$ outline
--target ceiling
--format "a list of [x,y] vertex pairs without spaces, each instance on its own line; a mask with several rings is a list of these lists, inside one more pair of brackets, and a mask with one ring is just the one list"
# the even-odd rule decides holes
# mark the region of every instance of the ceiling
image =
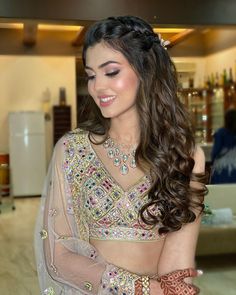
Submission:
[[[34,20],[30,21],[29,20],[16,23],[0,19],[0,55],[29,55],[62,56],[75,56],[77,60],[77,65],[81,71],[81,75],[83,75],[83,67],[81,63],[81,54],[84,37],[86,31],[91,24],[83,22],[81,26],[77,23],[61,22],[62,23],[50,22],[38,22]],[[218,28],[220,27],[202,27],[198,26],[185,28],[181,27],[161,27],[154,27],[155,33],[161,33],[161,37],[165,40],[171,41],[167,47],[171,57],[193,56],[197,56],[201,57],[236,45],[236,27]]]
[[[2,30],[10,30],[8,31],[16,30],[21,33],[22,38],[21,41],[24,46],[35,46],[39,41],[38,37],[39,33],[43,31],[58,32],[62,32],[65,34],[70,32],[70,36],[74,36],[69,41],[69,45],[77,47],[81,46],[83,43],[85,33],[89,26],[84,25],[82,26],[71,24],[65,23],[67,24],[47,23],[48,24],[43,23],[39,23],[35,21],[26,21],[21,23],[21,22],[16,23],[10,22],[0,22],[0,34]],[[188,36],[194,32],[194,29],[186,28],[166,28],[163,27],[159,28],[154,28],[154,32],[161,33],[162,38],[169,41],[168,47],[172,47],[182,41]]]

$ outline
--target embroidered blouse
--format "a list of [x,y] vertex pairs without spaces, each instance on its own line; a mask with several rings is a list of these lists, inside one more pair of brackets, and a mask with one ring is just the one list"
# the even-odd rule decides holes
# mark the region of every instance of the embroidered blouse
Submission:
[[[158,233],[158,228],[149,229],[139,218],[138,213],[140,209],[148,200],[147,192],[150,186],[150,180],[146,175],[135,185],[131,187],[128,191],[124,191],[110,175],[94,151],[88,138],[88,133],[81,133],[79,136],[72,134],[64,143],[66,147],[66,161],[69,165],[67,165],[65,170],[70,184],[75,192],[73,195],[74,201],[80,211],[83,210],[83,217],[87,224],[89,238],[97,239],[112,240],[131,240],[142,241],[155,240],[161,238]],[[75,167],[79,163],[80,168],[79,173],[79,180],[76,181],[78,171]],[[80,194],[76,193],[80,190]],[[88,240],[88,235],[85,239]]]
[[[42,196],[42,202],[36,228],[35,245],[38,273],[42,294],[125,294],[134,294],[134,282],[138,275],[127,273],[113,265],[107,263],[90,243],[89,239],[137,241],[135,242],[159,240],[165,237],[158,234],[158,225],[150,230],[139,218],[139,210],[147,200],[147,193],[150,186],[150,180],[148,176],[144,176],[139,182],[125,192],[109,173],[91,146],[87,132],[78,129],[63,137],[56,145]],[[159,215],[158,209],[152,211]]]

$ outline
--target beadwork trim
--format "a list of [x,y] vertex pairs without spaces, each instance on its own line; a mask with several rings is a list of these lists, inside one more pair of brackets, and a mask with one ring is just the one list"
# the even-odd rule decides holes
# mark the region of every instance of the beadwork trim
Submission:
[[148,276],[142,276],[141,280],[142,282],[142,291],[143,295],[149,295],[150,293],[150,280]]
[[150,241],[163,239],[166,235],[161,235],[156,231],[152,231],[143,229],[119,227],[102,228],[94,227],[90,227],[89,232],[90,238],[92,239],[107,240],[125,240],[146,241]]

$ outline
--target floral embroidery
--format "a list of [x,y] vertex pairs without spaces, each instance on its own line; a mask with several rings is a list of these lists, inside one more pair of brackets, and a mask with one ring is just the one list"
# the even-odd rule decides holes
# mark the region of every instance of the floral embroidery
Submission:
[[42,240],[46,239],[48,236],[48,234],[46,230],[44,229],[40,231],[40,235]]

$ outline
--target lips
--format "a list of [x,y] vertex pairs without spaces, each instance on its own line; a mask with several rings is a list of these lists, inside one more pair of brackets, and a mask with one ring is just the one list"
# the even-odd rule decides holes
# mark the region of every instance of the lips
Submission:
[[100,102],[100,106],[103,107],[110,106],[112,104],[116,97],[114,95],[110,96],[105,96],[105,95],[103,96],[98,96]]

